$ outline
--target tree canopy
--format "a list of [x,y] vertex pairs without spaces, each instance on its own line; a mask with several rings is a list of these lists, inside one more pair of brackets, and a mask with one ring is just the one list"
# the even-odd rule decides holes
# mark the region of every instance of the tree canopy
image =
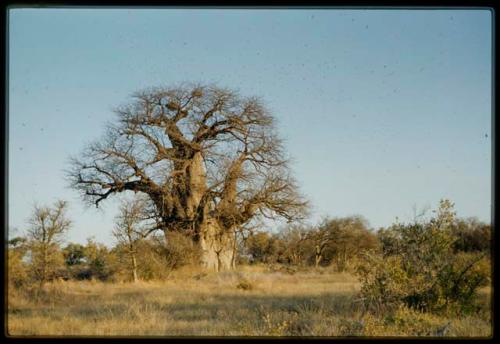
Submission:
[[282,141],[278,138],[273,117],[258,97],[243,97],[234,91],[212,85],[184,84],[172,87],[160,87],[147,89],[134,94],[130,103],[120,106],[116,109],[117,121],[109,124],[103,138],[89,145],[79,157],[72,158],[71,168],[68,174],[72,186],[80,192],[86,202],[97,206],[112,195],[126,191],[141,192],[148,196],[151,217],[157,221],[154,229],[182,231],[197,238],[210,227],[217,227],[214,233],[230,231],[260,217],[271,218],[281,217],[291,221],[304,215],[307,203],[299,193],[296,182],[291,175]]

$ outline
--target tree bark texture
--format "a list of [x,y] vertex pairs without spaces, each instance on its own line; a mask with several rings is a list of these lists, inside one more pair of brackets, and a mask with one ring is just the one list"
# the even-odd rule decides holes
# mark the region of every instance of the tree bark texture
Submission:
[[210,270],[220,271],[229,270],[234,267],[234,248],[235,236],[233,232],[221,227],[215,219],[207,219],[200,227],[200,241],[199,239],[202,266]]

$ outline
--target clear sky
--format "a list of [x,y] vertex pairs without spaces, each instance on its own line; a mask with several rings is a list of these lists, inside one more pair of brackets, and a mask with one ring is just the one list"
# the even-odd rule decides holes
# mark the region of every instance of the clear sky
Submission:
[[70,155],[78,154],[86,143],[101,137],[105,122],[113,120],[112,108],[125,102],[132,92],[146,87],[185,81],[206,82],[237,89],[244,95],[261,95],[278,120],[280,133],[293,160],[292,170],[313,207],[311,223],[325,216],[363,215],[374,228],[391,224],[396,218],[411,220],[414,206],[435,208],[443,197],[455,202],[458,216],[475,216],[489,223],[491,212],[491,57],[492,13],[487,10],[323,10],[132,9],[12,9],[9,13],[9,226],[21,235],[34,203],[50,204],[60,197],[70,202],[69,216],[75,221],[67,240],[83,243],[90,235],[107,244],[114,242],[111,232],[117,207],[113,200],[102,210],[85,207],[76,192],[68,188],[64,173]]

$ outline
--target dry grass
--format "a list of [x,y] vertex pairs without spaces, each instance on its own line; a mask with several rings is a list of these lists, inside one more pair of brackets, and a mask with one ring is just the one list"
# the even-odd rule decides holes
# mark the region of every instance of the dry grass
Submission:
[[[177,270],[168,281],[115,284],[95,282],[58,282],[48,285],[42,293],[9,290],[8,331],[10,335],[21,336],[47,335],[54,336],[300,336],[411,336],[432,335],[445,324],[450,322],[447,336],[491,336],[490,312],[486,309],[476,316],[446,318],[413,312],[403,309],[390,317],[376,317],[362,312],[361,305],[355,301],[359,285],[355,278],[348,274],[337,274],[322,270],[298,272],[292,275],[278,272],[267,272],[263,267],[245,267],[239,272],[206,273],[192,269]],[[485,306],[489,299],[490,292],[486,288],[481,295]]]

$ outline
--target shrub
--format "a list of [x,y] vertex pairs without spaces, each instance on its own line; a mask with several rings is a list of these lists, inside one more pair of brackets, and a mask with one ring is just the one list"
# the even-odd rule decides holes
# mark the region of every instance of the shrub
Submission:
[[75,243],[70,243],[64,248],[63,252],[65,263],[68,267],[83,264],[85,256],[85,248],[83,245]]
[[32,281],[36,281],[43,284],[47,281],[54,280],[60,276],[60,271],[64,269],[64,257],[58,245],[54,244],[49,245],[33,241],[29,243],[30,253],[29,278]]
[[179,232],[172,231],[167,233],[166,238],[166,244],[164,248],[164,252],[170,268],[175,269],[187,265],[193,265],[199,262],[199,250],[196,246],[192,239]]
[[449,308],[468,313],[479,311],[480,307],[475,301],[475,293],[478,287],[486,285],[489,281],[489,277],[491,274],[491,265],[489,260],[485,254],[468,254],[462,253],[456,255],[452,263],[450,263],[439,277],[439,283],[443,291],[443,296],[446,302],[453,301],[459,302],[450,302]]
[[442,336],[446,335],[449,329],[450,322],[446,323],[445,318],[409,308],[403,305],[390,314],[384,317],[383,324],[386,329],[392,328],[397,331],[398,334],[412,336]]
[[110,279],[114,273],[113,264],[114,257],[105,245],[96,242],[93,238],[87,239],[87,244],[84,248],[85,262],[86,260],[85,269],[79,270],[79,279],[98,279],[102,281],[106,281]]
[[[143,280],[166,279],[172,270],[168,261],[163,237],[157,236],[152,236],[146,240],[137,241],[137,272],[139,279]],[[130,257],[126,249],[123,248],[123,244],[114,248],[118,257],[118,265],[116,277],[120,280],[130,280]]]
[[366,253],[360,261],[357,272],[360,276],[361,288],[361,292],[365,305],[369,310],[378,314],[396,309],[401,303],[407,292],[406,287],[409,283],[407,275],[402,268],[401,257],[396,256],[392,256],[385,258],[377,254],[371,253]]
[[8,250],[8,279],[9,286],[17,287],[21,287],[26,284],[28,276],[28,267],[26,263],[22,259],[24,255],[24,251],[10,248]]
[[490,250],[491,240],[491,225],[481,222],[475,218],[468,218],[466,219],[459,219],[453,227],[453,234],[456,239],[453,246],[456,252],[487,252]]
[[274,251],[273,239],[268,233],[264,232],[261,232],[250,235],[245,242],[246,249],[247,253],[251,256],[251,263],[257,263],[270,262],[275,252]]
[[362,284],[361,293],[368,309],[377,311],[390,310],[403,304],[414,309],[439,312],[449,310],[466,313],[476,310],[475,301],[476,292],[479,287],[487,283],[489,274],[488,265],[485,254],[467,255],[454,253],[453,245],[454,241],[451,231],[454,220],[453,204],[447,200],[443,200],[437,212],[437,216],[426,223],[396,224],[390,228],[390,235],[385,233],[386,237],[391,238],[391,250],[384,250],[384,254],[365,254],[357,270]]
[[246,290],[251,290],[254,288],[252,283],[248,280],[243,278],[243,279],[240,280],[236,286],[237,289]]
[[[172,271],[188,265],[196,265],[199,258],[199,250],[190,238],[178,232],[172,231],[167,233],[166,241],[164,234],[154,234],[147,238],[136,243],[137,271],[138,277],[142,280],[162,280],[168,278]],[[130,257],[123,245],[117,245],[115,248],[117,259],[116,278],[120,280],[127,280],[129,273]]]
[[364,321],[355,320],[347,319],[341,319],[339,322],[339,333],[341,337],[361,336],[364,334],[365,326]]

